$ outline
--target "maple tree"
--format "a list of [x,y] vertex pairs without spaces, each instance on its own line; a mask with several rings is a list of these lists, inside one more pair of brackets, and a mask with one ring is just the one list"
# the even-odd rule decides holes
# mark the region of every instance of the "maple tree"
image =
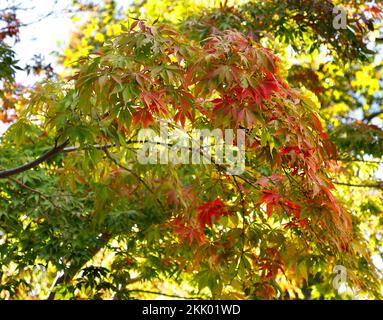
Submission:
[[[300,28],[311,20],[296,14],[297,4],[280,5],[270,0],[271,7],[245,5],[238,9],[224,5],[207,13],[190,17],[176,29],[168,24],[129,20],[122,23],[117,35],[104,43],[98,42],[92,54],[78,49],[80,60],[72,66],[74,74],[61,81],[45,80],[30,91],[30,99],[19,109],[18,118],[2,138],[1,177],[1,227],[6,234],[6,241],[1,244],[2,264],[6,269],[2,276],[1,295],[25,297],[33,282],[33,265],[42,264],[47,267],[47,276],[52,286],[42,286],[40,296],[51,298],[131,298],[139,295],[141,283],[160,288],[163,282],[187,283],[193,286],[188,293],[209,298],[279,298],[300,296],[302,288],[319,283],[330,292],[332,268],[336,263],[348,267],[351,284],[376,297],[380,296],[378,275],[373,265],[366,241],[355,227],[356,219],[336,197],[331,175],[339,166],[335,142],[343,152],[352,146],[335,138],[337,130],[328,134],[314,95],[305,90],[294,89],[291,85],[303,83],[322,100],[323,106],[330,105],[336,90],[329,88],[323,89],[320,72],[291,67],[289,77],[284,61],[259,42],[253,31],[274,32],[289,44],[297,44],[299,39],[287,38],[285,34],[307,37],[285,28],[274,16],[295,21]],[[234,128],[246,130],[246,165],[244,174],[228,175],[224,164],[196,165],[142,165],[136,161],[136,152],[142,145],[138,138],[138,129],[150,127],[158,133],[160,120],[166,119],[173,131],[180,129],[190,132],[194,129]],[[315,32],[309,35],[316,48],[318,37],[333,47],[335,59],[356,59],[363,62],[369,53],[362,38],[371,21],[356,22],[360,35],[340,30],[340,43],[328,36],[328,16],[319,13],[316,25],[308,24]],[[251,25],[236,28],[238,17]],[[269,19],[256,19],[262,13],[274,13]],[[304,1],[303,10],[313,12],[309,1]],[[243,19],[243,11],[251,16]]]

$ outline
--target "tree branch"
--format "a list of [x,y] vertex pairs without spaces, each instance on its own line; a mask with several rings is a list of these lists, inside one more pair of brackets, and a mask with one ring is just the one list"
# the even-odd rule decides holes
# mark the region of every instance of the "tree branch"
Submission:
[[139,289],[131,289],[133,290],[128,290],[128,292],[138,292],[150,294],[159,295],[176,298],[188,300],[194,300],[194,299],[198,300],[202,300],[202,298],[200,297],[187,297],[170,294],[166,294],[166,293],[152,291]]
[[382,189],[383,191],[383,182],[378,182],[375,184],[358,184],[346,183],[334,181],[333,183],[339,185],[352,187],[367,188],[373,188]]
[[[82,146],[76,146],[66,147],[70,140],[66,140],[65,142],[58,146],[56,146],[38,158],[28,163],[15,168],[6,170],[0,171],[0,179],[6,178],[13,175],[24,172],[37,166],[43,162],[51,158],[55,155],[62,152],[67,153],[74,152],[80,150]],[[116,146],[115,144],[110,144],[100,145],[91,145],[83,147],[83,149],[88,149],[92,148],[106,151],[110,148]],[[131,144],[138,143],[152,143],[171,147],[172,145],[166,143],[146,141],[140,141],[133,140],[131,141],[127,142]],[[188,146],[184,148],[191,150]],[[115,161],[113,158],[111,160]]]
[[27,190],[37,194],[43,199],[50,202],[55,208],[59,208],[50,198],[38,190],[35,189],[28,186],[22,182],[12,177],[8,177],[8,179],[21,187]]
[[120,168],[132,174],[138,181],[142,183],[147,190],[153,194],[156,198],[157,203],[159,204],[162,210],[164,210],[165,213],[166,211],[166,210],[164,206],[160,200],[158,198],[156,194],[144,180],[137,174],[132,170],[124,166],[111,156],[107,148],[104,148],[103,150],[107,158],[110,160]]
[[[91,146],[92,148],[100,150],[104,150],[112,147],[116,145],[112,144],[106,144],[104,145],[95,145]],[[80,146],[70,146],[72,147],[67,147],[62,150],[63,152],[68,153],[76,151],[80,149]],[[85,149],[89,148],[90,147],[85,147]]]
[[382,114],[383,114],[383,110],[379,110],[381,111],[377,111],[365,116],[364,119],[365,120],[368,122],[369,122],[376,117]]
[[66,141],[59,145],[53,148],[38,158],[28,163],[15,168],[6,170],[0,171],[0,179],[6,178],[13,175],[23,172],[38,166],[38,165],[51,158],[55,155],[61,152],[62,152],[65,147],[69,142],[69,140],[66,140]]
[[[10,176],[26,171],[35,167],[59,153],[63,152],[68,153],[80,150],[81,146],[76,146],[66,147],[70,140],[66,140],[65,142],[60,145],[54,147],[49,151],[38,158],[28,163],[15,168],[0,171],[0,179],[7,178]],[[99,145],[85,146],[84,149],[94,148],[101,150],[105,150],[116,145],[113,144],[106,144],[104,145]]]
[[[342,162],[360,162],[365,163],[378,164],[382,164],[383,162],[383,161],[377,160],[364,160],[360,159],[344,158],[338,158],[335,160]],[[332,158],[331,160],[333,160]]]

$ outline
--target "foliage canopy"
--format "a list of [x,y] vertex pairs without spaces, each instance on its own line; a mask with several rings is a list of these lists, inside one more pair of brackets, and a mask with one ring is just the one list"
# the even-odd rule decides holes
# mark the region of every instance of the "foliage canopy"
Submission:
[[[0,291],[2,297],[25,298],[36,283],[36,265],[44,265],[47,281],[39,286],[38,298],[138,298],[145,288],[166,291],[169,284],[177,284],[176,293],[218,299],[329,298],[338,296],[332,285],[334,264],[347,267],[349,284],[376,298],[380,296],[379,275],[371,259],[382,221],[374,219],[367,238],[364,234],[362,220],[368,213],[373,219],[381,212],[382,204],[378,199],[379,182],[373,180],[373,192],[358,195],[356,209],[334,188],[333,175],[352,179],[356,168],[368,176],[377,165],[363,162],[365,155],[381,160],[380,127],[369,122],[381,114],[373,109],[381,100],[380,64],[365,39],[381,16],[380,6],[365,6],[361,14],[357,6],[347,6],[354,13],[346,29],[337,30],[332,27],[332,1],[252,1],[229,6],[226,2],[201,12],[202,1],[187,11],[187,4],[149,1],[144,3],[144,16],[139,16],[139,6],[133,5],[128,16],[118,13],[114,1],[107,1],[103,8],[91,7],[98,14],[81,26],[78,35],[85,35],[83,42],[74,37],[61,58],[71,75],[43,81],[29,90],[29,96],[17,99],[17,119],[1,138],[0,175],[0,225],[3,235],[0,247],[2,269]],[[244,129],[246,133],[246,165],[244,174],[228,175],[224,164],[198,165],[143,165],[137,162],[136,153],[142,145],[138,138],[139,129],[149,127],[160,134],[160,121],[165,121],[172,132],[182,129],[190,134],[193,129]],[[0,63],[7,65],[0,77],[11,85],[15,66],[12,50],[6,47]],[[366,113],[363,121],[347,121],[350,111],[360,108]],[[292,64],[287,60],[288,49],[298,54],[297,63]],[[178,23],[173,20],[185,11],[189,16]],[[372,75],[369,86],[362,82],[367,71]],[[157,22],[158,4],[166,15]],[[172,140],[157,148],[172,148]],[[347,179],[343,187],[351,187]]]

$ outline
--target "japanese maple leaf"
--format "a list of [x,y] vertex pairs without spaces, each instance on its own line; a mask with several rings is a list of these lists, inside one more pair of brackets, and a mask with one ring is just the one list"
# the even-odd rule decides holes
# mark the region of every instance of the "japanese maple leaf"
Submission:
[[272,190],[262,190],[263,193],[261,197],[259,198],[258,203],[260,205],[264,203],[266,204],[266,209],[268,217],[270,217],[272,213],[274,208],[280,208],[280,203],[278,202],[282,199],[281,198],[280,194],[276,191]]
[[192,244],[195,239],[199,245],[203,244],[206,240],[205,235],[201,229],[197,226],[195,221],[191,220],[189,222],[185,223],[184,223],[180,217],[177,217],[177,218],[173,220],[173,227],[175,231],[178,235],[183,243],[186,242]]
[[132,114],[133,124],[136,125],[139,123],[141,123],[144,128],[147,128],[150,124],[154,123],[154,119],[150,111],[142,108],[138,109]]
[[294,211],[299,211],[301,208],[302,207],[298,204],[290,200],[285,200],[285,203],[289,209],[289,210]]
[[298,154],[302,152],[300,148],[297,146],[288,146],[290,147],[285,147],[279,148],[279,150],[282,156],[283,155],[293,153]]
[[301,206],[289,200],[285,200],[285,204],[287,208],[287,209],[290,213],[294,214],[296,218],[300,218],[300,214]]
[[199,222],[202,230],[206,225],[212,226],[213,222],[213,218],[219,218],[219,217],[227,214],[227,212],[225,208],[225,206],[221,199],[218,198],[210,202],[207,202],[203,204],[197,208],[198,212],[197,217],[197,219]]
[[263,187],[264,189],[267,186],[270,180],[269,177],[264,176],[262,177],[261,178],[257,180],[257,183]]
[[164,102],[159,94],[155,92],[145,92],[145,91],[141,93],[141,95],[142,99],[149,110],[158,114],[168,115],[168,111],[166,108],[165,102]]
[[270,181],[274,183],[275,184],[279,182],[283,182],[285,179],[285,177],[277,174],[273,174],[270,176],[264,176],[257,180],[257,183],[263,187],[264,188],[268,185]]

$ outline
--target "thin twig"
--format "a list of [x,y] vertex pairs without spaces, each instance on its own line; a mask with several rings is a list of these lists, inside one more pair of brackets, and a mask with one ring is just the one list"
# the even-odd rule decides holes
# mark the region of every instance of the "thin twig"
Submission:
[[165,208],[161,201],[160,201],[156,195],[156,194],[143,179],[132,170],[124,166],[111,156],[107,148],[103,149],[103,150],[107,157],[109,159],[119,167],[124,170],[127,171],[133,175],[137,180],[143,184],[145,188],[155,196],[156,196],[156,200],[157,202],[164,211],[165,212],[166,212]]
[[37,194],[43,199],[50,202],[55,208],[58,208],[58,206],[47,196],[38,190],[31,187],[30,187],[22,182],[12,177],[8,177],[8,181],[9,180],[13,182],[23,188],[27,190]]
[[131,289],[133,290],[128,290],[128,292],[138,292],[152,294],[156,295],[160,295],[169,297],[182,299],[189,300],[201,300],[204,298],[200,297],[190,297],[180,296],[172,294],[167,294],[165,293],[152,291],[139,289]]
[[379,182],[375,184],[358,184],[348,183],[338,182],[336,181],[332,183],[339,185],[352,187],[365,188],[373,188],[382,189],[383,191],[383,182]]

